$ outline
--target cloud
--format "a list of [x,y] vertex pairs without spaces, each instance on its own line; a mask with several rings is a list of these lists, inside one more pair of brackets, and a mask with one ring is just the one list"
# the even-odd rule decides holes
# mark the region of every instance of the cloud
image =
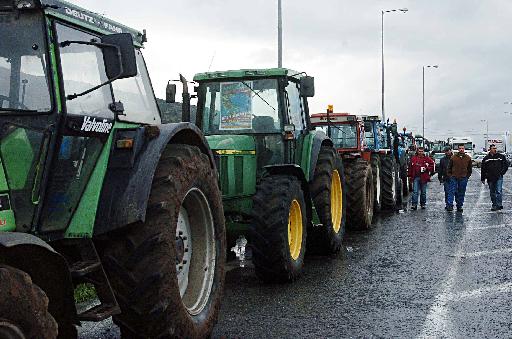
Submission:
[[[381,10],[406,7],[410,10],[406,14],[392,13],[385,14],[386,110],[388,117],[397,118],[400,124],[421,130],[422,94],[421,66],[431,64],[440,64],[440,69],[427,69],[425,81],[426,136],[441,137],[456,133],[471,134],[482,144],[479,134],[483,129],[480,119],[488,119],[490,131],[501,132],[511,129],[512,118],[505,118],[503,101],[512,101],[508,72],[512,58],[509,36],[512,29],[512,2],[507,0],[434,0],[428,1],[412,0],[384,1],[366,0],[356,1],[320,0],[283,0],[284,22],[284,65],[315,76],[317,96],[310,101],[311,111],[323,111],[327,104],[334,104],[336,110],[365,114],[372,113],[380,114],[381,70]],[[166,2],[153,0],[139,1],[128,0],[122,1],[78,0],[77,4],[106,15],[135,28],[148,30],[149,39],[144,52],[157,95],[163,97],[166,81],[181,72],[191,79],[194,73],[205,71],[212,63],[212,70],[272,67],[276,66],[276,0],[175,0]]]

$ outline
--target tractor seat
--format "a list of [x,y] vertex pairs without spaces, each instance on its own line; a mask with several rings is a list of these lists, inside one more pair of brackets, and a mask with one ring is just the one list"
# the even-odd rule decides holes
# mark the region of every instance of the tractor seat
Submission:
[[270,116],[255,116],[253,120],[253,128],[254,132],[260,133],[273,132],[275,131],[274,118]]

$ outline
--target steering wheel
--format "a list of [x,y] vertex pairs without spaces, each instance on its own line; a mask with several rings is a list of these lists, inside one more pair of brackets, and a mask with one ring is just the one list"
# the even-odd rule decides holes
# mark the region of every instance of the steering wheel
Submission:
[[[17,106],[22,109],[26,110],[30,109],[27,106],[20,102],[16,102]],[[0,101],[11,101],[11,98],[7,96],[0,94]],[[8,106],[7,108],[9,108]]]

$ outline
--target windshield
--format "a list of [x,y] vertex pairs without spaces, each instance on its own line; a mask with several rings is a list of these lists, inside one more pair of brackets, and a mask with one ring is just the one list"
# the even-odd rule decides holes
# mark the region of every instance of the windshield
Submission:
[[236,134],[259,133],[277,133],[281,132],[281,121],[279,113],[278,96],[278,81],[275,79],[263,79],[261,80],[256,80],[233,82],[213,82],[202,85],[201,95],[205,95],[205,98],[201,100],[202,104],[200,108],[203,120],[204,130],[205,134]]
[[465,143],[453,143],[453,148],[454,150],[458,149],[459,146],[462,145],[464,146],[465,150],[472,150],[473,148],[473,146],[471,142],[467,142]]
[[42,17],[34,13],[0,13],[0,31],[2,35],[0,42],[0,113],[15,110],[46,112],[51,111],[51,102],[47,74],[48,61],[45,53],[46,47],[43,29]]
[[[330,126],[330,136],[336,148],[357,148],[357,136],[356,125],[343,124],[341,125],[336,125]],[[315,128],[322,131],[328,135],[328,126],[319,126]]]

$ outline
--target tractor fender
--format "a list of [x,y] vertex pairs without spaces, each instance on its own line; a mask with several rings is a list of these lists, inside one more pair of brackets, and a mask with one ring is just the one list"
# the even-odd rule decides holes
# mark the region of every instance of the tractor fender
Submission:
[[76,307],[74,299],[74,289],[68,265],[63,256],[58,253],[47,243],[33,235],[23,233],[7,232],[0,232],[0,263],[16,268],[25,272],[31,277],[32,281],[44,291],[49,299],[49,311],[57,321],[63,321],[67,323],[79,324]]
[[309,167],[309,181],[313,180],[317,162],[321,147],[324,146],[329,146],[334,147],[332,140],[326,135],[322,132],[317,132],[314,136],[311,146],[310,160]]
[[[162,153],[168,144],[175,144],[179,143],[196,146],[209,157],[211,167],[215,169],[215,165],[213,155],[201,131],[194,125],[190,123],[172,123],[168,124],[138,127],[131,131],[131,137],[134,138],[133,155],[128,157],[123,157],[124,152],[115,149],[116,142],[112,143],[111,155],[99,202],[94,231],[94,237],[133,223],[145,220],[147,206],[154,174]],[[122,136],[130,131],[120,129],[115,131]],[[115,141],[117,136],[113,135]]]
[[300,180],[302,189],[304,193],[307,211],[307,220],[312,220],[312,203],[310,191],[308,182],[301,167],[295,164],[282,164],[280,165],[270,165],[264,167],[265,175],[292,175],[296,177]]

